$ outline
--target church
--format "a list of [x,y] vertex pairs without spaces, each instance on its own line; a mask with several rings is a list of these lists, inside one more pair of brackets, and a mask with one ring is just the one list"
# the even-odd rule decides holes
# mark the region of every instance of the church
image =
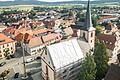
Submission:
[[91,14],[90,1],[88,0],[86,15],[85,23],[84,27],[81,27],[80,30],[79,37],[74,37],[69,39],[63,40],[58,43],[57,43],[50,45],[45,48],[45,53],[43,53],[41,57],[42,71],[42,76],[44,80],[78,80],[78,75],[80,72],[80,67],[82,66],[80,66],[84,59],[86,55],[90,50],[94,48],[95,40],[95,30],[97,30],[93,27],[91,18]]

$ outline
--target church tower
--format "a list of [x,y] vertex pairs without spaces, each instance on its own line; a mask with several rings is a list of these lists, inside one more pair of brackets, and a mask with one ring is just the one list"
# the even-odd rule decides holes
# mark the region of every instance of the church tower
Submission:
[[86,35],[88,35],[87,38],[88,36],[87,40],[91,47],[92,48],[94,48],[95,40],[95,28],[93,26],[92,22],[91,13],[90,0],[88,0],[87,11],[86,13],[85,26],[87,29],[88,34]]
[[87,8],[86,15],[85,22],[83,30],[80,30],[80,37],[84,38],[89,44],[92,50],[93,47],[94,49],[95,41],[95,30],[96,30],[93,26],[91,17],[91,13],[90,0],[88,0]]

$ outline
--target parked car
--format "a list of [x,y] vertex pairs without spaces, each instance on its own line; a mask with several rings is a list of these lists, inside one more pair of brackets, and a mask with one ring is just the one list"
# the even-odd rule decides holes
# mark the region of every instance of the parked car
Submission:
[[15,58],[15,56],[14,55],[10,55],[11,58]]
[[6,63],[7,62],[2,62],[1,64],[0,62],[0,67],[4,66]]
[[40,59],[42,58],[38,56],[37,58],[36,56],[36,59]]
[[18,78],[19,77],[19,73],[15,73],[14,78]]
[[26,63],[28,63],[34,61],[34,59],[32,58],[28,58],[26,61]]
[[6,57],[7,61],[8,60],[12,58],[9,56]]

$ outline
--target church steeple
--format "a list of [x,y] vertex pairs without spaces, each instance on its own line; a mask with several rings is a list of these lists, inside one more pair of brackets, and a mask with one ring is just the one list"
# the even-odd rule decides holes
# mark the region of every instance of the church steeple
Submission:
[[87,9],[86,15],[85,24],[83,28],[84,29],[80,31],[80,37],[84,38],[89,44],[92,50],[93,47],[94,49],[95,41],[95,30],[96,30],[93,26],[91,17],[91,13],[90,0],[88,0]]
[[90,0],[88,0],[87,9],[85,22],[85,26],[87,29],[88,30],[93,29],[93,26],[91,16],[91,11]]

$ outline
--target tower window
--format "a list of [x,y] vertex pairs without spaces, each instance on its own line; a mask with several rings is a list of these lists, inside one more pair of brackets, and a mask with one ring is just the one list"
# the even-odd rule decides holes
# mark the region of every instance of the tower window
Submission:
[[91,33],[91,37],[93,37],[93,33]]
[[91,42],[92,44],[92,39]]
[[85,33],[83,33],[83,38],[85,38]]

